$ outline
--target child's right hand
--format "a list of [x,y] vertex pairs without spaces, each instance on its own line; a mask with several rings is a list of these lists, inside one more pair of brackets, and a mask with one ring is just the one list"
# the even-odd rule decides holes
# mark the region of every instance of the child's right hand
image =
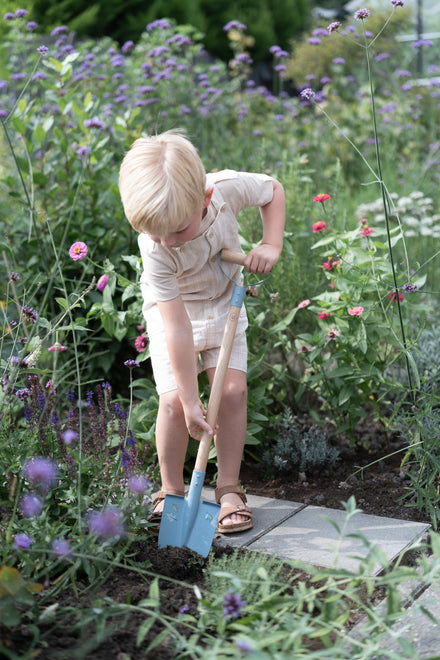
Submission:
[[206,411],[203,407],[202,403],[199,398],[198,401],[188,405],[183,404],[186,425],[189,435],[196,440],[200,440],[205,430],[209,435],[213,435],[213,430],[206,421]]

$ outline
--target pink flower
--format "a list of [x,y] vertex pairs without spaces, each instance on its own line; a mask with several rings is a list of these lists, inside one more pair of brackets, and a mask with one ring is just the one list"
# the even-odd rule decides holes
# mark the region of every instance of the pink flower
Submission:
[[56,343],[48,348],[48,351],[53,352],[62,352],[68,349],[67,348],[67,347],[57,342]]
[[328,340],[332,340],[335,339],[340,336],[340,332],[338,330],[331,328],[333,329],[330,329],[326,336],[327,341]]
[[98,291],[102,292],[105,288],[107,285],[110,278],[107,274],[103,274],[98,280],[97,285],[96,287]]
[[75,261],[84,259],[87,254],[88,250],[87,246],[84,242],[78,241],[71,245],[69,252],[69,256]]
[[[394,302],[395,304],[397,301],[396,293],[397,292],[393,291],[388,294],[388,298]],[[404,299],[404,295],[402,292],[398,292],[398,297],[400,302],[402,302]]]
[[318,318],[322,320],[325,320],[329,318],[330,314],[328,311],[323,310],[322,309],[320,313],[318,313]]
[[300,349],[297,350],[297,354],[301,354],[306,353],[312,350],[312,346],[310,346],[302,345]]
[[339,260],[335,261],[332,257],[329,257],[327,262],[324,262],[322,265],[323,269],[326,270],[330,271],[334,268],[338,267],[340,265],[340,261]]
[[330,199],[330,195],[325,193],[321,193],[321,194],[316,195],[313,200],[315,202],[319,202],[323,203],[327,200]]
[[368,236],[374,232],[374,229],[371,228],[367,226],[365,226],[360,230],[360,234],[364,236]]
[[327,226],[324,221],[319,221],[315,223],[314,223],[312,227],[313,233],[317,233],[327,228]]
[[149,339],[147,335],[144,334],[146,333],[143,333],[135,338],[135,347],[139,354],[145,351],[149,343]]
[[304,300],[298,304],[298,308],[305,308],[310,305],[311,301],[309,299],[305,299],[307,300]]
[[349,315],[354,316],[359,316],[363,313],[364,309],[362,306],[356,306],[349,310]]

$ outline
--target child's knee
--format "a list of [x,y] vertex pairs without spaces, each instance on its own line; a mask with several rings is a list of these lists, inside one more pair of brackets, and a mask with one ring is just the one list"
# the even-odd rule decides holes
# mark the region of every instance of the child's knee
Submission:
[[160,407],[162,411],[169,419],[174,420],[178,420],[184,417],[183,409],[177,390],[173,390],[164,394],[160,396]]
[[228,407],[233,406],[240,406],[246,404],[247,398],[247,386],[245,378],[236,378],[228,381],[225,385],[222,398],[222,403]]

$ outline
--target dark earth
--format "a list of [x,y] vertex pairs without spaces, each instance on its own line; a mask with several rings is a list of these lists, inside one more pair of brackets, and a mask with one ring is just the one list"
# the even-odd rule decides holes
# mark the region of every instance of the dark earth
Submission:
[[[160,575],[160,616],[177,618],[182,607],[189,607],[189,613],[197,614],[197,604],[193,586],[203,589],[204,581],[203,568],[207,561],[185,548],[157,549],[157,539],[148,536],[142,547],[136,549],[136,559],[152,573],[142,577],[136,572],[127,568],[114,570],[92,594],[85,590],[77,597],[73,592],[64,592],[60,600],[60,615],[41,630],[39,643],[34,648],[35,656],[48,660],[137,660],[148,658],[156,660],[173,660],[174,653],[167,639],[147,654],[145,649],[164,630],[159,618],[154,623],[140,646],[135,645],[139,626],[145,621],[145,615],[134,611],[107,619],[106,627],[113,626],[109,634],[100,638],[98,609],[102,608],[102,600],[108,598],[117,603],[135,605],[148,597],[152,579]],[[242,482],[248,493],[269,497],[341,509],[350,496],[354,496],[358,507],[367,514],[417,521],[428,521],[427,515],[416,508],[407,496],[410,482],[401,464],[406,448],[398,432],[386,430],[380,425],[365,421],[356,428],[355,440],[329,433],[330,442],[337,445],[340,455],[338,462],[330,471],[321,470],[311,475],[290,474],[269,478],[264,474],[262,467],[245,459],[242,469]],[[32,633],[30,629],[24,626],[6,641],[10,649],[19,654],[31,647]],[[306,580],[311,576],[286,567],[286,578],[292,582]],[[218,556],[230,551],[214,546],[211,552]],[[90,614],[88,623],[84,623],[84,609]],[[32,657],[23,655],[1,657]]]

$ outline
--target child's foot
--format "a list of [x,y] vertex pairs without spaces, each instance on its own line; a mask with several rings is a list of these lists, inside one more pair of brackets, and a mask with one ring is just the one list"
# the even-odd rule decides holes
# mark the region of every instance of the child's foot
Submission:
[[253,528],[253,518],[251,510],[246,504],[246,497],[240,485],[238,484],[233,486],[225,486],[220,488],[216,488],[216,502],[221,505],[218,522],[217,530],[222,533],[233,533],[247,530]]

